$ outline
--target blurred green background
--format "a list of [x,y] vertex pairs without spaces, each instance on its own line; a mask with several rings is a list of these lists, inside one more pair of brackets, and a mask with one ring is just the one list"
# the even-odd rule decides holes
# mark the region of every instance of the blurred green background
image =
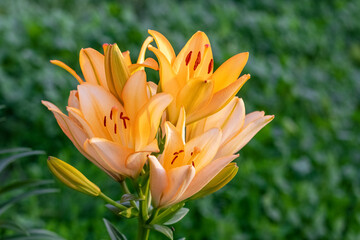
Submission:
[[[211,41],[216,67],[236,53],[250,51],[250,59],[244,71],[252,76],[239,93],[244,100],[248,111],[261,110],[276,115],[275,120],[258,134],[240,153],[238,174],[228,186],[211,196],[186,204],[191,210],[184,220],[175,225],[175,238],[204,239],[360,239],[360,233],[360,63],[360,1],[333,0],[329,1],[289,1],[269,0],[237,1],[210,0],[194,1],[141,0],[125,1],[65,0],[61,1],[21,0],[0,0],[0,105],[6,106],[0,110],[0,149],[21,146],[45,151],[74,165],[112,197],[119,197],[119,186],[79,154],[61,131],[51,113],[39,103],[44,98],[65,109],[69,91],[76,87],[77,81],[65,71],[49,63],[49,59],[57,59],[65,62],[79,73],[78,53],[81,48],[90,47],[100,50],[102,43],[117,43],[122,50],[130,49],[134,61],[149,29],[157,30],[169,38],[177,53],[196,30],[203,30]],[[101,200],[85,196],[64,187],[57,181],[54,185],[60,188],[60,193],[30,198],[10,211],[9,217],[29,225],[36,225],[58,233],[66,239],[109,239],[101,218],[107,217],[132,240],[135,236],[136,222],[116,218],[103,207]],[[46,156],[32,158],[16,163],[8,174],[8,179],[23,177],[42,179],[53,179],[46,166]],[[153,232],[150,239],[166,239]],[[151,79],[158,77],[155,72],[149,72]]]

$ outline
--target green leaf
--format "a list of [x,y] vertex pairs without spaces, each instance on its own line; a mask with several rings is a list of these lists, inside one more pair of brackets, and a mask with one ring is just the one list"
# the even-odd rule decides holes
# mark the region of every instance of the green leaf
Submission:
[[0,172],[11,163],[20,158],[21,158],[33,155],[38,155],[46,153],[43,151],[28,151],[30,152],[25,152],[17,154],[11,156],[0,160]]
[[1,222],[0,220],[0,228],[5,229],[9,229],[22,234],[27,235],[29,234],[27,230],[22,226],[13,221],[2,220]]
[[53,232],[41,229],[32,229],[28,231],[29,234],[25,236],[23,235],[19,235],[7,237],[6,236],[4,240],[65,240]]
[[31,148],[20,147],[18,148],[13,148],[0,150],[0,154],[14,153],[17,152],[31,151]]
[[26,192],[18,195],[12,198],[4,203],[0,205],[0,215],[4,212],[10,207],[17,202],[18,202],[28,197],[35,195],[45,194],[50,193],[58,192],[58,189],[49,188],[47,189],[36,189],[29,192]]
[[181,208],[181,209],[177,211],[173,217],[164,223],[162,224],[167,225],[171,225],[176,223],[181,220],[181,219],[185,217],[185,216],[189,211],[189,209],[187,208]]
[[151,228],[163,234],[170,239],[173,240],[173,231],[168,227],[161,225],[160,225],[154,224],[156,225],[152,225]]
[[182,203],[178,203],[168,208],[162,212],[156,217],[152,220],[150,224],[162,224],[170,220],[177,212],[178,211],[186,204]]
[[51,180],[22,180],[24,181],[20,181],[9,184],[1,188],[0,189],[0,194],[13,190],[15,190],[19,188],[31,187],[36,186],[48,184],[54,182]]
[[112,240],[127,240],[127,239],[124,234],[123,234],[110,222],[107,219],[103,218],[103,220],[105,224],[106,228],[111,239]]

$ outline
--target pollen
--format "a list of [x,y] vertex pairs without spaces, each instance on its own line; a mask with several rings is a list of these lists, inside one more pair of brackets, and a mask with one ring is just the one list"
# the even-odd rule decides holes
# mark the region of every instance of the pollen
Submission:
[[106,116],[104,116],[104,120],[103,121],[104,127],[106,127]]
[[123,120],[123,124],[125,129],[127,128],[126,121],[126,120],[130,120],[127,116],[123,116],[124,114],[122,111],[120,114],[120,119]]
[[114,127],[114,132],[116,135],[117,131],[117,124],[115,122]]

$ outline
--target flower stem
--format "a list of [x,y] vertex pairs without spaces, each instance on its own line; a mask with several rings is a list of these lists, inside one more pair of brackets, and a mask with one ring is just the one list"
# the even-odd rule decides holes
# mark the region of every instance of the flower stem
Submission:
[[100,197],[108,203],[122,210],[126,210],[128,208],[118,203],[107,196],[105,194],[101,193],[100,192],[99,197]]
[[143,189],[139,185],[139,194],[141,198],[143,200],[139,202],[139,207],[138,226],[138,240],[146,240],[149,238],[150,230],[146,223],[149,218],[148,213],[148,200],[150,196],[149,185],[149,181],[148,179],[145,186],[145,190],[143,193]]
[[[131,193],[128,188],[127,184],[125,180],[121,181],[120,180],[121,187],[125,194],[131,194]],[[131,200],[130,203],[132,206],[133,207],[137,209],[138,209],[138,208],[134,200]]]

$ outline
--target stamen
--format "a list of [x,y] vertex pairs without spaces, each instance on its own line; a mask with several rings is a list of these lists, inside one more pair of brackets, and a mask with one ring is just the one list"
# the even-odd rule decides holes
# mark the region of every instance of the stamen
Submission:
[[195,167],[194,161],[192,161],[192,166]]
[[180,150],[179,153],[185,152],[184,151],[184,150]]
[[122,111],[120,115],[120,119],[124,120],[123,121],[124,127],[126,129],[127,128],[126,124],[126,120],[130,120],[128,117],[124,116],[123,117],[123,112]]
[[113,112],[111,108],[110,115],[110,120],[112,120],[112,116]]
[[173,164],[175,160],[176,158],[177,160],[178,156],[177,154],[172,161],[171,164]]
[[208,67],[208,73],[209,75],[212,70],[213,68],[213,59],[211,59]]
[[178,152],[174,152],[173,155],[178,155],[179,153]]
[[185,59],[186,67],[188,65],[191,59],[192,51],[190,51],[186,57]]
[[195,153],[191,152],[191,156]]
[[200,63],[201,61],[201,53],[199,50],[194,66],[194,72]]
[[106,126],[106,116],[104,116],[104,121],[103,122],[105,128]]
[[114,127],[114,132],[116,135],[117,131],[117,124],[115,122]]

